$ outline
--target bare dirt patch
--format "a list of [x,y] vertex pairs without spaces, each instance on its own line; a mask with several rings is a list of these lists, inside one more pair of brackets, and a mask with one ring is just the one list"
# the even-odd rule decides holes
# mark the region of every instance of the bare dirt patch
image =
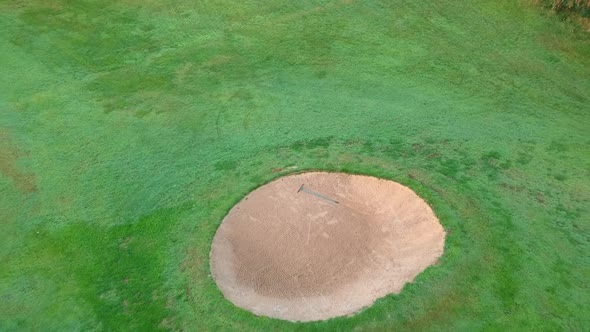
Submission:
[[236,305],[259,315],[294,321],[313,321],[351,314],[371,304],[377,299],[391,293],[397,293],[427,267],[435,263],[443,252],[445,232],[430,207],[410,189],[395,182],[366,176],[321,172],[309,172],[282,177],[253,191],[235,206],[223,220],[213,240],[210,256],[212,274],[224,296]]
[[23,171],[17,167],[17,162],[20,157],[27,157],[17,149],[16,145],[13,145],[8,131],[0,129],[0,173],[12,179],[17,189],[26,194],[29,194],[37,191],[36,179],[33,173]]

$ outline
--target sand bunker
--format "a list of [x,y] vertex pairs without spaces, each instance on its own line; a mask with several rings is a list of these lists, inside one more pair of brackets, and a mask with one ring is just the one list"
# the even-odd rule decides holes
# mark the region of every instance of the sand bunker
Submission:
[[253,191],[233,208],[222,222],[213,240],[210,258],[212,275],[226,298],[238,306],[259,315],[294,321],[313,321],[351,314],[371,304],[377,299],[391,293],[399,293],[406,282],[411,281],[428,266],[435,263],[443,252],[445,232],[430,207],[410,189],[395,182],[366,176],[321,172],[308,172],[280,178]]

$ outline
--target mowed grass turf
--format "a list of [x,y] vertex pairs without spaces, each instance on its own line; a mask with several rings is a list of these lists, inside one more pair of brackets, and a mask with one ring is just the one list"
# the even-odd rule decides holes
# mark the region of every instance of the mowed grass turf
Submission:
[[[590,35],[569,21],[562,21],[530,1],[250,1],[39,1],[0,0],[0,330],[150,330],[160,328],[191,330],[298,330],[355,329],[424,330],[586,330],[590,325],[590,247]],[[256,316],[225,301],[209,273],[210,242],[225,213],[250,190],[283,174],[308,169],[332,170],[380,176],[408,185],[431,204],[448,233],[443,257],[397,295],[390,295],[354,316],[303,325]]]

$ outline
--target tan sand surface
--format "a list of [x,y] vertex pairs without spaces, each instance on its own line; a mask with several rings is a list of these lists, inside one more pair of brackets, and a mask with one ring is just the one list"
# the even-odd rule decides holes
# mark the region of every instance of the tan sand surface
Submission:
[[392,181],[365,176],[323,172],[308,172],[283,177],[256,189],[235,205],[222,222],[213,240],[210,258],[212,275],[225,297],[238,306],[259,315],[294,321],[312,321],[352,314],[387,294],[400,292],[405,284],[412,281],[423,270],[436,262],[443,252],[445,232],[430,207],[410,189]]

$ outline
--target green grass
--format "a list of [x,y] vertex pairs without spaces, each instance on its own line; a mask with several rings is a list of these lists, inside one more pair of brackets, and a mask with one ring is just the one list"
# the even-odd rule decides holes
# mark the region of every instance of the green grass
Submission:
[[[309,1],[89,1],[0,1],[0,330],[147,330],[164,328],[189,330],[328,330],[341,329],[444,330],[583,330],[589,329],[590,223],[590,35],[572,23],[562,21],[529,1]],[[214,232],[227,211],[252,189],[279,176],[306,169],[345,171],[385,177],[410,186],[432,205],[448,233],[444,257],[396,295],[387,296],[355,316],[305,324],[296,324],[252,315],[225,300],[209,274],[208,255]]]

